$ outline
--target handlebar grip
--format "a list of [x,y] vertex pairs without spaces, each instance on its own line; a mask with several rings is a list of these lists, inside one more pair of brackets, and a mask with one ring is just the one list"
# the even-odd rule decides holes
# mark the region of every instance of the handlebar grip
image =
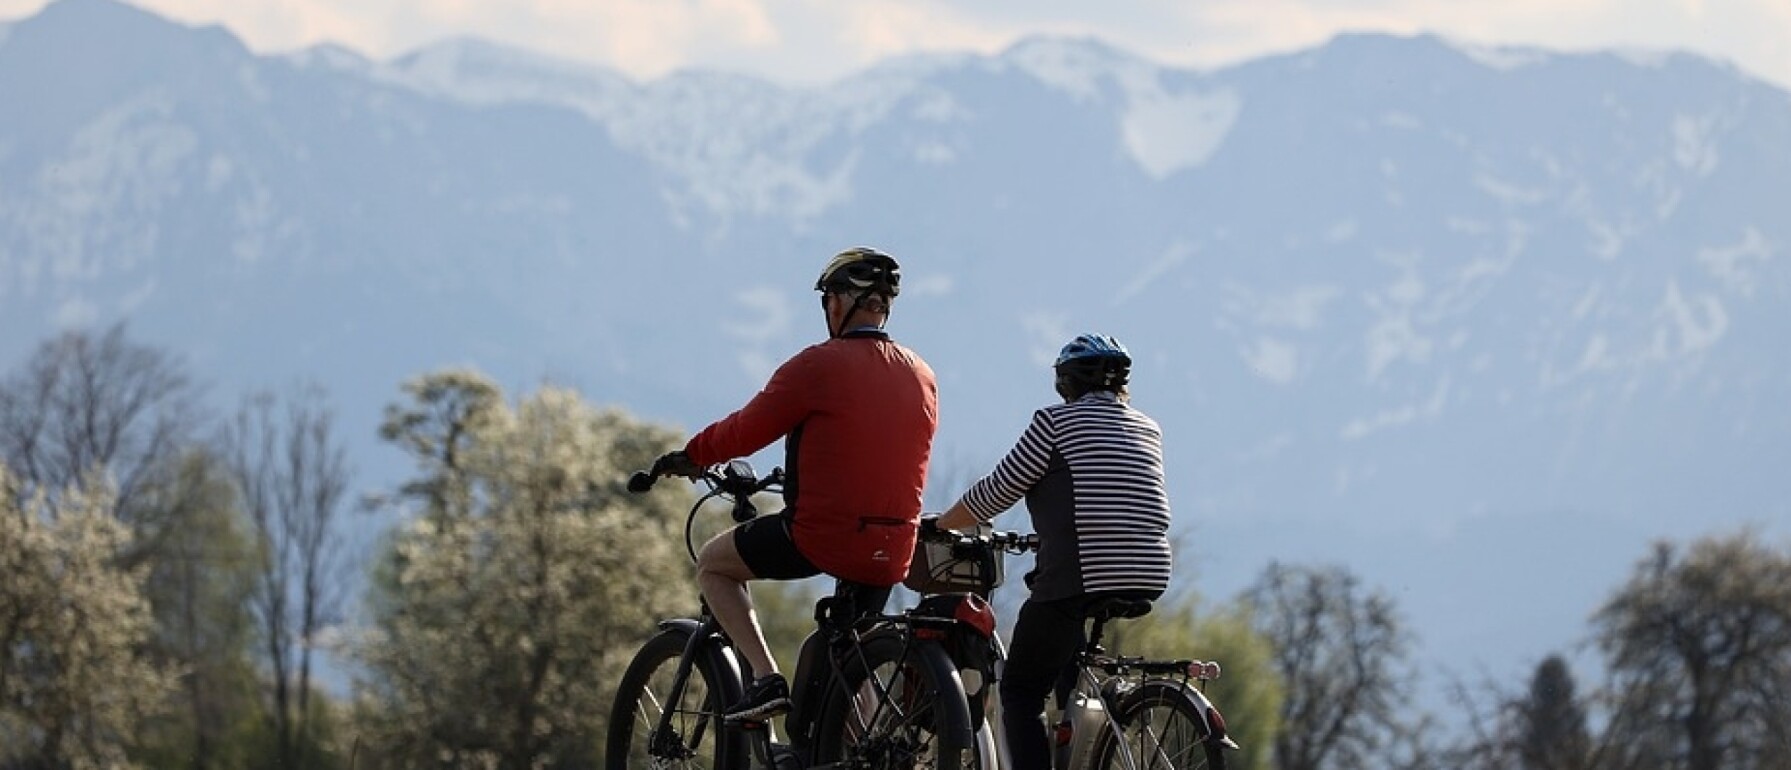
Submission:
[[627,483],[627,488],[630,493],[642,493],[651,489],[654,485],[656,481],[656,477],[645,471],[637,471],[630,478]]

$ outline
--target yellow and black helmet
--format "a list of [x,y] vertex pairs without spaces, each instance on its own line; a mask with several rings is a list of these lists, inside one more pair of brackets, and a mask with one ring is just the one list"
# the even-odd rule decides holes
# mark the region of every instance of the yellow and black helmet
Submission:
[[864,247],[855,247],[843,251],[834,256],[822,271],[815,285],[816,290],[824,292],[845,292],[857,294],[877,294],[892,298],[900,293],[900,266],[892,257],[875,249]]

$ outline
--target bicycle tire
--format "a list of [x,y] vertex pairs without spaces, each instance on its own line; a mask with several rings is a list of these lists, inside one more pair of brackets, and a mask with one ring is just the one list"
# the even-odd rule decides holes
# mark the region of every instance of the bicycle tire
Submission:
[[670,627],[651,637],[634,657],[618,685],[608,727],[605,757],[607,770],[627,770],[646,767],[690,768],[696,770],[730,768],[747,755],[744,739],[738,732],[723,728],[722,708],[740,697],[739,678],[714,649],[696,659],[682,695],[673,708],[672,726],[676,734],[668,737],[657,756],[653,750],[653,731],[668,702],[667,698],[678,664],[693,630],[687,627]]
[[[1227,760],[1223,747],[1213,740],[1206,719],[1198,705],[1179,682],[1149,680],[1123,696],[1115,709],[1115,718],[1123,731],[1125,743],[1136,763],[1136,770],[1225,770]],[[1094,759],[1091,770],[1130,770],[1111,724],[1098,731],[1090,754]]]
[[[844,766],[874,768],[881,770],[943,769],[952,770],[980,769],[993,760],[975,749],[967,702],[956,670],[940,646],[929,642],[910,643],[899,633],[887,632],[870,635],[860,641],[862,655],[843,662],[840,684],[829,691],[817,730],[816,764],[838,763]],[[876,696],[879,689],[889,693],[887,702]]]

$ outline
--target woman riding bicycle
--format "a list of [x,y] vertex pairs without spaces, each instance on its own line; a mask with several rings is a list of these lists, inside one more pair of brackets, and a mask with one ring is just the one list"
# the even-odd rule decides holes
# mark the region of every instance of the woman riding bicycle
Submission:
[[[727,719],[763,719],[790,708],[789,685],[776,670],[745,585],[752,579],[798,580],[823,573],[876,589],[887,589],[905,577],[915,544],[926,470],[938,419],[935,374],[917,354],[891,340],[883,328],[899,290],[900,268],[892,257],[871,248],[852,248],[835,255],[816,282],[830,338],[801,351],[778,368],[764,388],[741,409],[695,434],[683,449],[658,459],[652,475],[697,476],[703,467],[755,453],[778,438],[785,437],[784,508],[780,515],[758,517],[720,534],[704,545],[697,557],[698,585],[713,615],[756,675],[741,702],[727,706]],[[859,611],[879,612],[888,590],[874,590],[861,597]]]
[[1005,736],[1016,768],[1045,768],[1051,766],[1050,741],[1043,715],[1046,696],[1057,687],[1061,707],[1073,658],[1084,643],[1086,608],[1102,598],[1156,599],[1168,588],[1172,559],[1167,535],[1171,517],[1163,467],[1160,428],[1154,420],[1128,405],[1129,353],[1116,339],[1087,333],[1064,345],[1054,365],[1055,389],[1064,402],[1039,409],[1009,454],[932,524],[942,529],[962,529],[991,520],[1024,497],[1040,542],[1035,570],[1025,577],[1031,592],[1016,621],[1000,691]]

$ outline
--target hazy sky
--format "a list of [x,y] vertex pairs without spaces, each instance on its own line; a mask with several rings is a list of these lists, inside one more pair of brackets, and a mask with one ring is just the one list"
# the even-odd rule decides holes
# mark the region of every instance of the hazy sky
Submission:
[[[751,73],[788,84],[814,84],[839,78],[889,55],[917,51],[953,50],[995,53],[1025,35],[1047,33],[1097,37],[1167,65],[1207,68],[1320,43],[1339,31],[1436,32],[1473,43],[1534,45],[1575,51],[1595,48],[1686,49],[1731,62],[1751,73],[1791,89],[1791,0],[963,0],[357,0],[135,0],[135,4],[187,23],[222,23],[259,52],[282,52],[330,40],[382,60],[445,37],[474,36],[614,68],[644,80],[687,66]],[[35,14],[47,0],[0,0],[0,20]]]

